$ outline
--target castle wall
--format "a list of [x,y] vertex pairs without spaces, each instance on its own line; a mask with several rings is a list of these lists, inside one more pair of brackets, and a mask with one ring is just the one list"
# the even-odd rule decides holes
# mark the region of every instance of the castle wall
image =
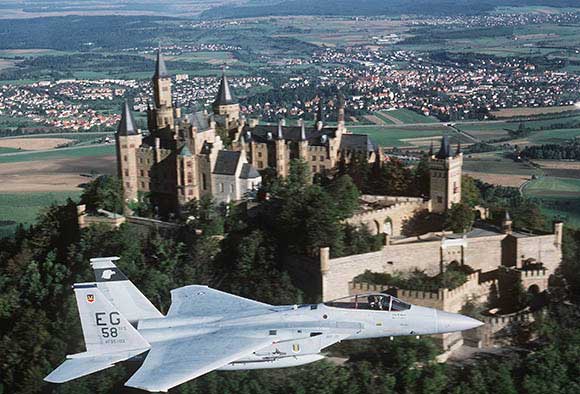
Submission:
[[547,235],[517,238],[517,266],[521,268],[525,260],[532,258],[538,262],[542,262],[547,269],[553,273],[560,263],[562,258],[561,247],[557,242],[557,234],[551,234]]
[[372,234],[386,233],[393,236],[397,236],[401,235],[402,228],[405,222],[412,217],[417,212],[423,210],[430,210],[430,201],[425,201],[421,198],[405,197],[373,196],[363,196],[364,200],[370,202],[381,202],[386,204],[393,203],[393,205],[382,208],[359,213],[354,215],[346,221],[350,225],[366,225]]
[[468,239],[468,243],[465,252],[464,263],[475,270],[482,270],[482,272],[492,271],[502,264],[502,242],[506,236],[502,234],[492,236],[473,238]]
[[[432,241],[430,242],[419,242],[411,244],[389,245],[385,247],[380,251],[328,260],[326,273],[323,269],[322,284],[324,301],[335,299],[348,294],[349,290],[349,283],[355,277],[367,271],[391,273],[395,271],[409,271],[415,269],[425,270],[430,276],[439,273],[440,261],[440,241]],[[320,266],[324,266],[322,260]]]
[[[497,280],[481,281],[480,272],[476,271],[468,276],[466,282],[462,285],[452,289],[441,288],[436,291],[424,291],[408,289],[395,289],[394,295],[404,301],[412,304],[444,310],[449,312],[458,313],[467,301],[482,302],[486,301],[494,284],[497,288]],[[366,283],[361,283],[349,282],[349,295],[362,294],[370,292],[381,292],[392,288],[386,285],[374,285]]]
[[[443,264],[447,264],[455,261],[468,265],[473,269],[486,273],[496,270],[502,263],[503,240],[508,237],[505,233],[490,236],[464,239],[456,239],[408,242],[396,244],[391,243],[379,251],[375,252],[332,259],[326,257],[321,252],[321,261],[323,300],[331,300],[348,294],[350,280],[368,270],[373,272],[390,273],[397,271],[405,272],[416,269],[423,270],[429,275],[435,275],[439,273]],[[518,239],[518,250],[522,253],[538,253],[540,247],[543,262],[547,262],[548,274],[554,272],[561,259],[561,250],[554,244],[555,234],[537,237]],[[540,290],[545,288],[543,279],[539,279]]]

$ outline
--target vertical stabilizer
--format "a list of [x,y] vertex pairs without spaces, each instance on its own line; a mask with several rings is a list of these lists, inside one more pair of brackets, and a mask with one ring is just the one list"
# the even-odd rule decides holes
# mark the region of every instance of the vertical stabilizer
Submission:
[[86,347],[88,353],[100,354],[113,353],[137,349],[145,349],[149,348],[149,344],[127,320],[119,310],[112,305],[94,283],[86,283],[84,284],[75,284],[74,289]]
[[155,307],[119,269],[113,262],[120,259],[117,257],[91,258],[91,265],[94,270],[97,286],[105,296],[127,319],[130,323],[135,323],[141,320],[159,318],[164,317]]
[[150,348],[149,344],[127,320],[106,298],[94,283],[74,284],[74,290],[87,352],[71,355],[57,368],[48,375],[44,380],[53,383],[63,383],[99,371],[112,367],[115,363],[123,361],[145,352]]

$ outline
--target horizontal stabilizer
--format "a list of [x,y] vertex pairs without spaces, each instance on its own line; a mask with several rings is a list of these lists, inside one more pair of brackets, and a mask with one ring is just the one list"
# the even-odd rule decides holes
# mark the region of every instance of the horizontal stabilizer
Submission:
[[94,270],[96,285],[106,297],[130,323],[136,323],[141,320],[162,318],[163,316],[155,307],[124,274],[114,263],[120,258],[116,257],[91,258],[91,265]]
[[57,368],[44,378],[45,382],[56,383],[62,383],[81,377],[112,367],[116,363],[129,359],[148,350],[146,347],[145,349],[135,350],[118,354],[112,354],[87,357],[78,357],[87,353],[82,353],[72,356],[66,360]]

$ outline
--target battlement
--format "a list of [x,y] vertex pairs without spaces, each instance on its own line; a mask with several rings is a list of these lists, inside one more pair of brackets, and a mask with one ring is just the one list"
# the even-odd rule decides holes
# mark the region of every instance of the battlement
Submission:
[[395,203],[410,202],[423,203],[425,199],[418,197],[414,197],[394,196],[372,195],[367,195],[365,194],[360,197],[361,200],[367,203],[382,203],[380,202]]
[[388,214],[403,208],[417,208],[422,206],[426,203],[422,199],[418,199],[421,201],[403,201],[395,203],[393,205],[382,207],[384,208],[371,209],[354,214],[349,220],[358,220],[363,219],[367,217],[372,217],[384,215],[388,215]]
[[497,279],[484,281],[480,283],[480,271],[476,271],[468,275],[465,283],[453,289],[445,288],[440,288],[436,291],[426,291],[410,289],[404,289],[396,288],[390,285],[377,285],[364,282],[349,282],[350,295],[360,294],[370,292],[381,292],[390,289],[395,291],[395,296],[409,303],[450,311],[457,312],[463,305],[467,299],[476,298],[488,295],[492,285],[497,285]]
[[485,323],[485,324],[495,328],[495,332],[499,328],[504,327],[514,322],[530,322],[534,321],[534,316],[533,312],[526,310],[520,311],[510,314],[495,316],[484,316],[478,319]]
[[525,270],[525,269],[521,270],[521,274],[522,278],[530,279],[535,278],[543,278],[547,276],[549,276],[548,271],[547,269],[543,268],[541,269],[529,270]]

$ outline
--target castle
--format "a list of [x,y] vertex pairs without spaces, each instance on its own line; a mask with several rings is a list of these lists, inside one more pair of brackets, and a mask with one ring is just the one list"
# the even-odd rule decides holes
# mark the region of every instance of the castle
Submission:
[[[308,125],[301,118],[296,125],[287,125],[284,119],[273,125],[246,121],[240,112],[240,106],[223,73],[211,113],[199,112],[184,115],[172,101],[171,82],[162,54],[158,52],[155,73],[153,77],[154,101],[147,111],[147,133],[142,133],[137,128],[129,106],[125,103],[116,136],[119,176],[122,180],[126,201],[137,201],[147,196],[161,212],[175,212],[189,201],[208,195],[223,203],[239,200],[256,190],[262,181],[259,171],[271,168],[281,177],[288,176],[291,160],[300,159],[309,164],[312,174],[324,174],[336,168],[339,163],[348,163],[354,155],[363,155],[370,162],[382,159],[381,151],[368,136],[349,133],[346,127],[344,99],[338,101],[338,121],[336,125],[326,124],[323,114],[323,102],[319,102],[315,124]],[[445,135],[436,154],[431,147],[428,159],[430,178],[430,198],[362,195],[360,208],[346,223],[367,226],[372,233],[384,235],[384,248],[374,252],[331,259],[328,247],[320,249],[320,272],[323,301],[368,291],[386,290],[385,286],[356,282],[355,278],[368,270],[381,273],[408,272],[418,269],[432,275],[442,273],[450,263],[474,269],[465,283],[457,288],[428,292],[411,289],[394,289],[398,297],[412,303],[457,312],[470,300],[482,302],[519,282],[531,293],[547,290],[549,277],[555,272],[562,258],[563,223],[554,223],[553,233],[535,233],[514,229],[507,213],[500,228],[480,223],[464,235],[441,231],[408,238],[402,235],[404,225],[420,211],[443,213],[461,201],[461,188],[463,157],[459,143],[454,151]],[[440,345],[446,351],[463,342],[462,335],[447,334],[440,336]],[[233,142],[226,150],[218,132],[226,132]],[[492,321],[495,327],[505,327],[506,318]],[[144,224],[159,226],[169,224],[148,222]],[[133,222],[147,219],[130,217]]]
[[[344,100],[340,100],[337,127],[325,125],[320,102],[316,124],[307,126],[302,119],[296,126],[286,126],[284,119],[276,125],[262,125],[255,121],[247,123],[244,117],[240,115],[240,106],[231,89],[225,72],[222,76],[211,114],[202,111],[182,115],[181,109],[173,103],[171,78],[167,70],[163,56],[159,49],[153,79],[153,105],[148,105],[147,116],[147,133],[142,133],[137,128],[129,106],[125,103],[116,135],[118,175],[122,181],[126,201],[137,201],[147,198],[162,213],[176,212],[189,201],[210,195],[220,204],[243,199],[256,191],[261,182],[260,169],[273,168],[278,176],[284,177],[288,175],[291,159],[302,159],[308,163],[313,174],[322,173],[334,169],[339,161],[348,162],[353,154],[365,154],[370,162],[380,155],[380,151],[367,135],[351,134],[346,130]],[[233,141],[231,149],[225,149],[224,144],[218,133],[219,128],[229,134]]]
[[[117,150],[118,176],[122,180],[126,201],[137,201],[147,196],[160,212],[174,212],[189,201],[208,195],[213,196],[220,204],[241,199],[247,194],[257,190],[261,182],[261,176],[246,158],[244,151],[235,152],[224,149],[223,142],[216,132],[216,120],[204,112],[197,112],[182,115],[181,110],[172,102],[171,81],[161,51],[158,51],[155,73],[152,79],[154,95],[153,106],[147,109],[147,123],[148,133],[142,133],[137,128],[128,104],[125,103],[116,136]],[[227,81],[224,75],[214,107],[216,113],[228,123],[230,115],[238,113],[237,105],[230,95]]]

